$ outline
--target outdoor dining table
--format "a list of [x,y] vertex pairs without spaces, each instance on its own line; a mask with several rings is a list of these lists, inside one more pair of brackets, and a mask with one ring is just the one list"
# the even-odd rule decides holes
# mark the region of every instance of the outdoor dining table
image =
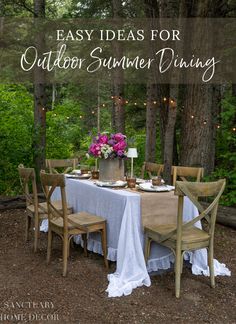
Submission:
[[[109,297],[114,297],[131,294],[133,289],[142,285],[149,286],[151,283],[149,273],[154,271],[163,270],[170,268],[175,259],[173,253],[168,249],[153,242],[151,248],[151,255],[146,266],[143,252],[144,244],[144,238],[143,225],[151,221],[162,224],[165,223],[173,223],[177,217],[177,209],[178,197],[174,195],[174,191],[166,192],[142,192],[135,190],[130,190],[100,187],[90,180],[82,180],[66,178],[66,187],[67,201],[73,208],[74,213],[84,211],[103,217],[107,220],[107,229],[108,259],[117,262],[115,273],[107,275],[109,283],[107,290]],[[206,248],[192,252],[188,252],[185,257],[192,263],[192,273],[199,274],[209,275]],[[185,197],[183,214],[184,216],[184,221],[190,220],[199,214],[197,209],[187,197]],[[102,249],[100,235],[94,233],[89,235],[88,242],[88,250],[102,254]],[[216,260],[214,260],[215,270],[215,275],[230,275],[230,271]],[[79,244],[83,244],[81,236],[77,236],[74,241]],[[60,194],[58,189],[53,197],[55,200],[60,199]],[[41,230],[46,230],[42,225]],[[197,226],[201,226],[200,222]]]

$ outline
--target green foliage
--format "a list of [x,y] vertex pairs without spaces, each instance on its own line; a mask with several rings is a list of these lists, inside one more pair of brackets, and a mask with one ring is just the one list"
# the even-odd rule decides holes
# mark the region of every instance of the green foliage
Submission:
[[16,85],[0,85],[0,150],[1,154],[0,167],[0,192],[7,194],[15,194],[19,188],[19,183],[17,169],[18,164],[22,163],[26,165],[32,165],[32,134],[33,120],[32,97],[24,86]]
[[73,100],[66,98],[60,104],[55,106],[55,108],[47,113],[47,127],[46,132],[47,136],[46,145],[46,154],[47,158],[64,158],[73,157],[75,152],[80,150],[81,130],[81,124],[82,122],[80,118],[81,114],[81,110],[79,104]]
[[222,103],[221,123],[221,127],[218,131],[217,135],[216,158],[216,168],[215,172],[211,175],[210,179],[226,178],[227,184],[225,191],[222,197],[222,202],[224,205],[231,206],[236,205],[236,132],[233,130],[235,126],[236,116],[236,97],[234,97],[229,93],[228,93]]

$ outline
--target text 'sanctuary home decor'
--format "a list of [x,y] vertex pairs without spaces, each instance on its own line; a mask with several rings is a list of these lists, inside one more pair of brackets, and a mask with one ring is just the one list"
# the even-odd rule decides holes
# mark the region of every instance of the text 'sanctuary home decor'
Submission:
[[99,181],[113,181],[124,180],[124,160],[127,156],[126,149],[127,147],[126,136],[120,133],[112,134],[109,136],[105,134],[98,134],[98,136],[94,137],[93,141],[89,149],[89,154],[96,158],[99,158]]

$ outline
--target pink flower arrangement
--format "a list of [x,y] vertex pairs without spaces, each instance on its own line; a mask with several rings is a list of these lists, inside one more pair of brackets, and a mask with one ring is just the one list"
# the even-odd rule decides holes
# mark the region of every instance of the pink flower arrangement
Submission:
[[106,159],[110,158],[112,159],[117,157],[121,158],[125,158],[126,156],[126,149],[127,147],[126,136],[120,133],[116,133],[118,134],[110,134],[112,135],[108,136],[105,134],[98,134],[98,136],[94,137],[92,144],[90,146],[89,150],[89,154],[95,157],[96,158],[102,158]]

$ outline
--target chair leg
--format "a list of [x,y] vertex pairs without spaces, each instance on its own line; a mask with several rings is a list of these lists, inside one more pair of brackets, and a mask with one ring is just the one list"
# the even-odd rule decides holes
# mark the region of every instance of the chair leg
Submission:
[[52,241],[52,236],[53,234],[49,226],[48,233],[48,238],[47,253],[47,264],[49,264],[51,257]]
[[210,246],[208,250],[208,264],[210,273],[210,277],[211,287],[214,288],[215,288],[215,284],[214,267],[213,250],[213,243],[210,243]]
[[68,237],[69,236],[65,235],[63,237],[63,277],[65,277],[67,273],[67,269],[68,257],[68,248],[69,242]]
[[182,256],[181,249],[177,249],[176,252],[175,269],[175,292],[176,298],[179,298],[180,296],[180,290],[181,274],[181,266],[182,262],[181,260]]
[[151,242],[151,238],[149,238],[147,232],[145,235],[145,247],[144,254],[146,263],[147,263],[149,255],[150,255],[150,248]]
[[35,220],[34,227],[35,225],[34,238],[34,252],[38,251],[37,250],[38,245],[39,231],[39,220],[37,216],[35,214]]
[[181,275],[183,271],[183,267],[184,255],[184,251],[181,255],[181,259],[180,270]]
[[29,238],[29,231],[31,223],[31,216],[30,218],[27,214],[26,216],[26,220],[25,235],[25,242],[27,242]]
[[106,228],[106,224],[104,224],[103,229],[102,228],[101,233],[102,247],[104,258],[104,259],[105,266],[108,270],[109,266],[107,258],[107,241]]
[[68,247],[67,254],[67,258],[69,258],[70,254],[70,249],[71,241],[72,237],[69,237],[68,240]]
[[82,236],[84,247],[84,254],[87,258],[88,255],[87,248],[87,234],[82,234]]

